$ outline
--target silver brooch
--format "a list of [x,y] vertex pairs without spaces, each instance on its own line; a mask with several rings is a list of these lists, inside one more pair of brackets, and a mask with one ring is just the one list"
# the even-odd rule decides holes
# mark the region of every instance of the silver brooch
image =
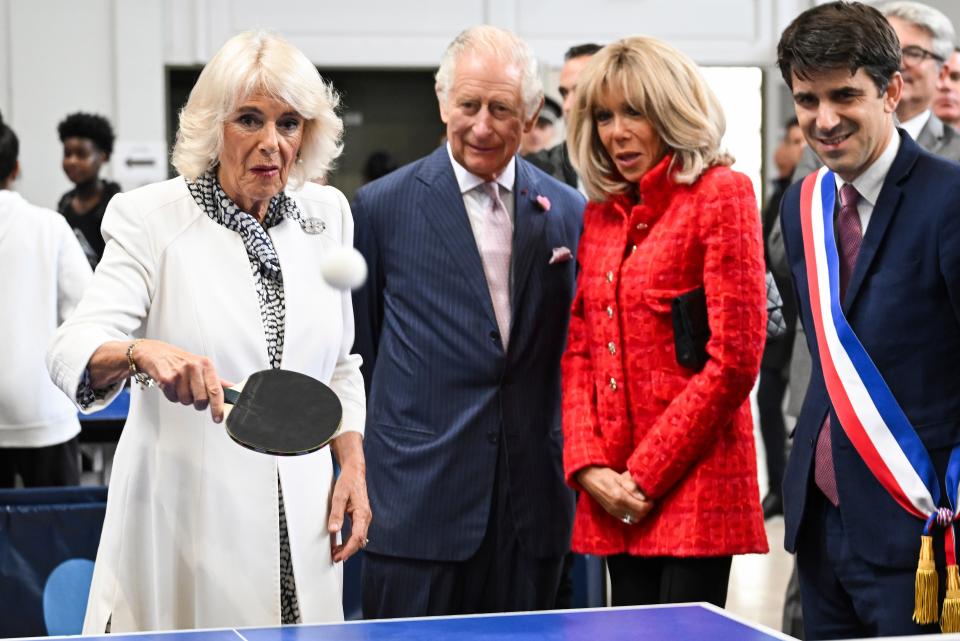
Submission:
[[316,218],[307,218],[302,221],[302,227],[304,231],[309,234],[320,234],[324,232],[326,228],[326,224],[322,219]]

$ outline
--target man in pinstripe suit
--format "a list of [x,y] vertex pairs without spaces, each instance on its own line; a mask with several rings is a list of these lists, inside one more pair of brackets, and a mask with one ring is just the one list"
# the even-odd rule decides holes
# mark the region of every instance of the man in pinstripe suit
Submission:
[[568,551],[574,498],[562,480],[559,363],[564,345],[575,276],[575,252],[582,222],[583,196],[517,157],[521,134],[535,124],[543,94],[532,52],[516,35],[484,25],[463,32],[451,43],[438,70],[436,89],[449,144],[361,189],[353,202],[357,246],[369,263],[371,279],[354,297],[357,332],[355,350],[363,356],[369,408],[365,445],[370,496],[375,517],[363,566],[363,609],[366,618],[432,615],[553,608],[564,554]]

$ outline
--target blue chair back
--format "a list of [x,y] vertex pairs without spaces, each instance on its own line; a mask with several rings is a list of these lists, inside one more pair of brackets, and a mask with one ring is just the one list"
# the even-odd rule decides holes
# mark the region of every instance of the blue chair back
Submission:
[[43,593],[43,614],[47,634],[52,636],[79,635],[82,631],[94,566],[94,561],[75,558],[63,562],[48,576]]
[[106,502],[106,487],[70,487],[54,488],[0,490],[0,637],[43,636],[47,634],[64,634],[80,632],[92,568],[100,538]]

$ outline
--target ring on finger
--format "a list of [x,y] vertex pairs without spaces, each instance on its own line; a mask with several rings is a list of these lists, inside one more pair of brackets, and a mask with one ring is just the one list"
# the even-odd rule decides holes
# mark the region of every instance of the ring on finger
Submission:
[[634,521],[633,517],[629,514],[625,514],[621,519],[623,523],[628,524],[626,525],[631,525],[635,522]]
[[370,540],[368,539],[370,538],[364,538],[363,542],[360,545],[361,549],[365,548],[368,544]]

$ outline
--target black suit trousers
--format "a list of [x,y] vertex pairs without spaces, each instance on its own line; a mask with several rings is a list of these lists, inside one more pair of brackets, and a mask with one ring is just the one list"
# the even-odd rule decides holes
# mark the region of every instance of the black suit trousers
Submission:
[[782,482],[786,464],[786,436],[787,432],[783,412],[783,402],[788,382],[780,369],[762,367],[760,372],[757,399],[761,435],[766,457],[769,493],[775,495],[780,495],[782,490]]
[[721,607],[725,606],[732,560],[732,556],[712,557],[645,557],[621,554],[606,557],[610,574],[612,606],[648,605],[705,601]]
[[[818,489],[812,486],[808,492],[806,516],[797,545],[797,568],[799,577],[805,638],[809,640],[878,637],[922,634],[939,631],[936,624],[922,626],[913,622],[915,568],[878,567],[860,557],[845,530],[840,510],[829,503]],[[944,594],[943,576],[941,576],[940,595]],[[919,524],[918,520],[917,546],[919,551]]]
[[76,486],[80,484],[79,447],[78,436],[65,442],[51,446],[32,448],[0,448],[0,488],[15,488],[17,475],[21,478],[24,487]]

